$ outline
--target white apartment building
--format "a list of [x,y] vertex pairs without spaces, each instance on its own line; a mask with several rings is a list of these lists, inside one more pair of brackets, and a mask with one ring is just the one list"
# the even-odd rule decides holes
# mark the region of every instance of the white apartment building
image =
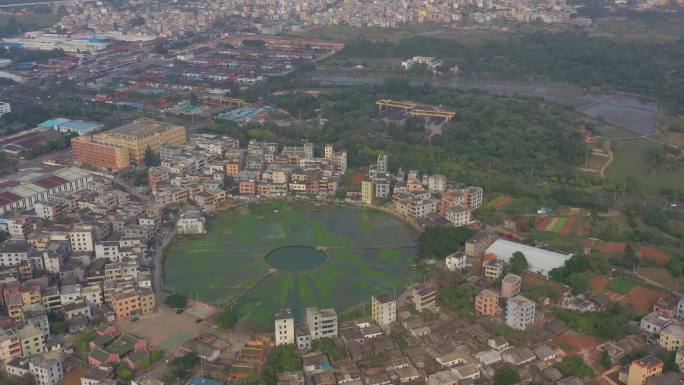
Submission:
[[372,297],[372,317],[379,325],[384,326],[396,321],[397,310],[396,301],[393,297],[385,293],[380,294]]
[[306,308],[306,322],[313,341],[322,338],[334,338],[338,336],[338,318],[335,310],[331,308],[327,309],[319,309],[315,307]]
[[525,330],[534,323],[535,315],[535,309],[536,307],[535,302],[521,295],[508,299],[506,306],[505,320],[507,325],[512,328],[518,330]]
[[65,305],[76,302],[82,298],[81,286],[77,284],[72,284],[74,285],[69,285],[63,286],[60,292],[60,300],[62,305]]
[[69,233],[69,240],[71,245],[72,251],[77,252],[90,252],[94,251],[93,232],[92,228],[89,226],[75,226]]
[[452,205],[446,210],[445,215],[445,219],[451,223],[456,227],[461,227],[470,224],[472,220],[471,210],[465,206],[459,205]]
[[92,282],[87,286],[83,287],[82,292],[83,297],[89,304],[102,305],[104,302],[103,291],[101,282]]
[[448,255],[445,259],[445,264],[446,268],[450,271],[462,270],[468,266],[467,261],[465,254],[461,252],[462,253],[455,253]]
[[440,193],[445,191],[447,187],[447,178],[443,175],[434,174],[428,177],[428,191],[435,193]]
[[0,117],[1,117],[6,114],[11,112],[11,107],[10,103],[6,102],[0,102]]
[[66,205],[56,201],[49,200],[45,201],[34,203],[34,209],[37,217],[44,219],[50,220],[54,220],[58,218],[62,213]]
[[290,309],[281,309],[281,311],[275,315],[275,340],[276,346],[290,344],[295,344],[295,331],[294,318]]
[[37,385],[56,385],[63,377],[63,369],[61,359],[58,357],[53,358],[43,357],[34,357],[29,362],[29,371],[34,377]]
[[177,232],[181,234],[202,234],[206,233],[206,228],[205,219],[199,211],[188,211],[181,214],[180,218],[177,223]]
[[12,267],[17,266],[22,262],[30,259],[37,254],[34,246],[29,244],[24,240],[16,240],[10,239],[0,245],[0,267]]

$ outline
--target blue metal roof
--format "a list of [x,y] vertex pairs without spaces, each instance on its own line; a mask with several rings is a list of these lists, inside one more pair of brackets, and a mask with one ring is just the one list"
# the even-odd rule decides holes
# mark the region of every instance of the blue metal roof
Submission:
[[192,385],[224,385],[224,383],[210,379],[205,378],[196,376],[190,379],[188,383]]
[[58,126],[62,125],[70,121],[69,119],[61,118],[57,118],[55,119],[50,119],[38,124],[39,127],[46,128],[54,129]]
[[99,126],[98,124],[90,122],[79,120],[73,120],[57,125],[62,128],[83,132],[87,132],[96,130]]

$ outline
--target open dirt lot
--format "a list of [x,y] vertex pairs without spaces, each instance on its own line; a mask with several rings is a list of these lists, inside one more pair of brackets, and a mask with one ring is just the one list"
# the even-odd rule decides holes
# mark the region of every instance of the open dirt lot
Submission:
[[117,321],[115,324],[120,331],[132,333],[144,338],[154,346],[158,347],[162,345],[165,350],[169,350],[176,347],[186,340],[197,336],[199,329],[195,317],[184,313],[178,314],[166,307],[160,307],[156,313],[150,314],[142,317],[137,321]]

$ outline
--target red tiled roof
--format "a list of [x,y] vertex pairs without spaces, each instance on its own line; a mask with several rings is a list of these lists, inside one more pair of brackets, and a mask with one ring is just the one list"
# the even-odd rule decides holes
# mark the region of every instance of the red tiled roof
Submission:
[[68,180],[65,179],[57,176],[52,175],[34,182],[33,181],[34,184],[47,189],[53,188],[64,184],[68,183]]
[[6,191],[1,193],[0,194],[0,206],[4,206],[22,199],[21,197],[13,193]]

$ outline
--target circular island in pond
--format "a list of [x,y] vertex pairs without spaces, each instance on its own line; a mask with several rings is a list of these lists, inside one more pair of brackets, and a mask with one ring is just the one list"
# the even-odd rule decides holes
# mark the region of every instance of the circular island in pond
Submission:
[[291,273],[306,273],[311,272],[326,264],[328,260],[328,256],[324,250],[308,246],[295,245],[297,246],[287,246],[278,248],[271,251],[265,256],[264,260],[268,266],[280,272]]
[[287,205],[276,210],[270,205],[250,206],[250,210],[243,209],[220,212],[208,221],[208,234],[203,237],[184,237],[173,242],[166,255],[164,263],[164,289],[170,292],[176,292],[212,305],[230,304],[239,317],[265,329],[272,328],[273,315],[282,307],[289,307],[300,320],[306,307],[333,307],[341,314],[364,303],[369,303],[372,295],[384,292],[399,292],[419,278],[413,268],[417,255],[414,232],[400,220],[379,211],[347,208],[314,210]]

